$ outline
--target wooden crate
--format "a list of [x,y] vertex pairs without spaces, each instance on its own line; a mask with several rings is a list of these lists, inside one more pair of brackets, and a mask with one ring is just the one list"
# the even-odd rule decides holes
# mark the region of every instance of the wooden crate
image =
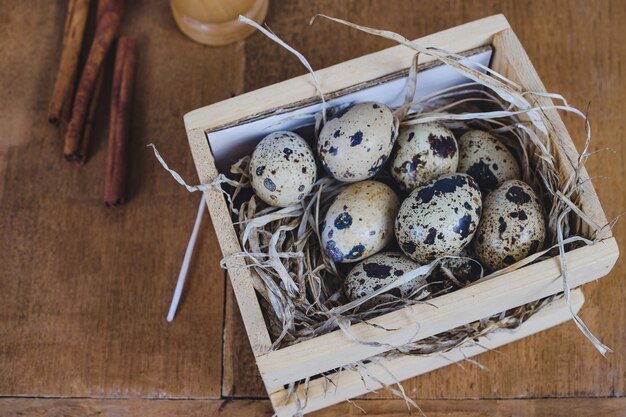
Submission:
[[[352,332],[359,340],[383,342],[388,345],[401,345],[412,340],[419,340],[491,315],[563,291],[558,258],[552,258],[433,299],[430,305],[419,304],[371,319],[373,326],[364,323],[353,325]],[[348,364],[384,353],[388,348],[361,344],[348,339],[340,330],[295,345],[269,352],[271,341],[248,269],[242,267],[244,262],[240,257],[228,260],[229,274],[253,351],[268,394],[278,415],[287,416],[296,411],[295,404],[287,395],[286,385]],[[289,117],[295,111],[306,110],[320,102],[309,76],[305,75],[190,112],[185,117],[186,129],[201,184],[210,183],[218,174],[217,167],[225,163],[216,159],[212,147],[236,139],[232,134],[235,128],[248,129],[256,123],[271,118]],[[541,92],[545,89],[522,46],[504,16],[496,15],[418,39],[418,43],[460,53],[476,54],[488,47],[494,48],[490,66],[527,90]],[[340,99],[356,92],[405,77],[414,53],[406,47],[397,46],[318,71],[317,75],[329,99]],[[567,252],[570,284],[573,288],[606,275],[616,262],[619,252],[610,230],[606,228],[599,243]],[[358,373],[343,371],[339,385],[325,392],[326,383],[320,378],[312,379],[308,388],[304,412],[310,412],[378,388],[378,384],[371,381],[364,385]],[[569,317],[564,301],[557,301],[533,317],[515,334],[500,334],[481,343],[485,348],[494,348],[566,321]],[[215,190],[204,193],[224,256],[240,252],[241,248],[223,194]],[[576,160],[578,154],[556,110],[546,110],[542,116],[546,124],[554,127],[555,133],[551,138],[563,178],[571,173],[571,160]],[[447,365],[450,361],[434,358],[404,357],[385,361],[385,367],[401,380]],[[587,181],[582,194],[581,208],[596,224],[607,224],[606,218],[591,182]],[[481,347],[448,352],[447,357],[452,361],[483,352]],[[384,369],[372,366],[371,373],[382,382],[392,382]],[[424,57],[420,72],[434,68],[433,58]],[[573,292],[574,309],[579,309],[583,302],[582,293]],[[538,101],[545,106],[553,103],[547,98]],[[229,140],[223,132],[232,132]],[[269,132],[263,132],[253,142]],[[589,177],[583,172],[583,180]]]

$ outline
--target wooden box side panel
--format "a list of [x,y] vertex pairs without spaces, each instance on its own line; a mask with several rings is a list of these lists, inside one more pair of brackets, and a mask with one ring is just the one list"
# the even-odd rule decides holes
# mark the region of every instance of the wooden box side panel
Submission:
[[[535,69],[513,30],[507,29],[497,34],[494,38],[493,45],[495,50],[492,62],[493,69],[515,82],[523,86],[527,91],[540,92],[547,92]],[[544,109],[541,114],[548,129],[552,131],[551,140],[561,176],[565,181],[574,171],[573,163],[578,162],[579,154],[557,110],[553,109]],[[607,220],[594,188],[586,170],[583,168],[581,172],[581,180],[584,184],[581,189],[580,204],[582,211],[586,214],[598,225],[602,227],[607,225]],[[546,97],[537,97],[536,105],[544,107],[554,105],[553,101]],[[598,236],[603,239],[612,237],[611,228],[605,227]],[[591,230],[583,224],[583,231],[587,236],[591,235]]]
[[[271,344],[270,338],[256,294],[252,284],[251,271],[247,268],[243,258],[237,257],[228,260],[227,265],[230,278],[239,308],[241,312],[246,331],[255,355],[267,352]],[[241,252],[241,247],[231,219],[230,212],[223,195],[219,190],[215,189],[203,193],[211,216],[212,222],[224,257],[234,253]],[[202,129],[195,129],[188,132],[188,137],[194,161],[197,168],[200,184],[207,184],[216,178],[218,174],[207,141],[206,132]]]
[[[184,116],[185,126],[188,131],[199,129],[207,131],[217,130],[232,123],[273,113],[278,109],[291,109],[320,99],[309,74],[297,77],[192,111]],[[415,52],[404,46],[397,46],[359,57],[315,72],[324,92],[328,94],[359,84],[368,82],[410,68]],[[494,34],[510,27],[504,15],[494,15],[430,35],[416,40],[420,44],[459,53],[483,46],[492,44]],[[434,61],[433,57],[421,56],[420,63],[424,64]]]
[[[263,380],[270,391],[278,389],[287,383],[299,380],[377,355],[389,350],[388,346],[400,346],[412,341],[417,341],[453,328],[562,291],[562,283],[560,266],[558,258],[552,258],[500,276],[430,300],[428,304],[419,304],[377,317],[366,323],[354,324],[350,329],[352,335],[360,341],[369,342],[375,341],[386,345],[380,346],[367,345],[353,341],[339,330],[257,357],[257,361]],[[611,238],[592,246],[581,247],[566,254],[570,286],[574,288],[607,274],[616,262],[618,254],[616,240]]]
[[[328,376],[328,382],[322,378],[318,378],[310,382],[306,391],[303,386],[299,386],[297,393],[302,402],[306,405],[302,411],[306,413],[312,412],[383,387],[377,381],[392,385],[396,382],[427,373],[519,340],[570,320],[571,318],[565,299],[561,298],[552,302],[528,320],[515,333],[503,332],[497,333],[490,337],[482,337],[476,344],[464,346],[439,355],[425,356],[401,356],[391,359],[378,359],[383,367],[375,365],[368,366],[368,371],[373,378],[363,378],[358,372],[352,371],[337,372]],[[269,396],[279,417],[286,417],[294,415],[297,411],[293,399],[287,397],[287,390],[282,390]],[[571,302],[574,312],[578,312],[584,303],[584,297],[581,289],[572,292]]]

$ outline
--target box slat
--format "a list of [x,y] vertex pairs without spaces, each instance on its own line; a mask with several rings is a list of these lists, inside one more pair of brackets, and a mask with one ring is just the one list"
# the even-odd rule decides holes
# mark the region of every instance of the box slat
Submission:
[[[245,261],[238,257],[229,259],[227,265],[231,281],[242,316],[248,337],[255,355],[267,352],[271,345],[271,341],[260,306],[256,297],[249,271],[246,266]],[[241,251],[237,235],[233,226],[229,209],[222,193],[217,188],[203,193],[211,216],[212,221],[222,252],[225,256],[229,254]],[[202,129],[196,129],[187,132],[189,141],[201,184],[209,184],[218,174],[207,141],[205,133]]]
[[[552,302],[527,320],[516,332],[500,332],[488,337],[480,337],[475,345],[457,348],[445,353],[428,356],[404,356],[392,359],[379,359],[384,368],[374,365],[368,366],[368,371],[377,379],[386,384],[391,385],[414,376],[421,375],[494,349],[556,326],[570,320],[571,316],[564,298]],[[381,389],[383,385],[373,380],[363,380],[359,372],[349,371],[344,371],[340,374],[336,373],[328,377],[331,382],[326,382],[322,377],[310,382],[306,393],[301,385],[298,390],[299,398],[306,399],[306,406],[303,411],[307,413],[356,397],[371,391]],[[287,390],[282,390],[269,396],[279,417],[290,417],[297,411],[293,400],[287,397]],[[572,291],[571,304],[574,312],[579,312],[584,302],[584,296],[581,290]],[[336,390],[335,385],[341,388]]]
[[[371,319],[369,323],[358,323],[349,329],[358,340],[368,342],[375,341],[389,345],[400,346],[409,342],[423,339],[459,326],[562,291],[561,273],[558,258],[551,258],[490,280],[429,300],[428,304],[418,304]],[[383,346],[369,346],[350,340],[342,331],[339,330],[278,350],[256,357],[259,368],[268,389],[277,389],[291,381],[295,381],[337,368],[345,364],[368,358],[389,350]],[[573,250],[566,254],[570,286],[573,288],[607,274],[617,259],[618,254],[616,240],[612,238],[603,242]]]
[[[207,131],[216,130],[230,123],[265,113],[270,113],[278,109],[300,105],[320,100],[309,75],[303,75],[214,104],[189,112],[184,116],[185,126],[188,131],[199,129]],[[410,68],[415,52],[404,46],[396,46],[376,53],[365,55],[315,72],[324,92],[331,93],[364,82],[383,77],[389,74]],[[461,52],[487,45],[491,43],[495,34],[509,27],[507,20],[503,15],[496,15],[452,28],[417,40],[420,44],[440,48],[454,52]],[[435,61],[432,57],[424,56],[420,58],[420,64]]]

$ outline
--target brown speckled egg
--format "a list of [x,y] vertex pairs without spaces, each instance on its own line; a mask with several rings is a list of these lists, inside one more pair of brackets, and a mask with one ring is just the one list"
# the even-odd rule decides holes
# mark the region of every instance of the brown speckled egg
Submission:
[[344,263],[357,262],[381,250],[389,243],[393,236],[394,222],[399,206],[399,201],[393,190],[388,186],[382,183],[374,181],[363,181],[349,186],[338,195],[329,208],[320,227],[323,246],[327,255],[335,262]]
[[250,164],[250,175],[251,185],[256,195],[267,204],[274,206],[286,207],[299,202],[310,192],[316,180],[317,170],[313,152],[305,140],[295,133],[287,131],[280,131],[270,134],[262,139],[256,147],[251,157]]
[[484,271],[479,261],[473,259],[469,257],[461,251],[458,258],[446,258],[442,259],[441,264],[437,272],[436,277],[443,281],[449,281],[454,288],[463,287],[481,278]]
[[395,224],[396,237],[402,251],[411,258],[421,263],[426,263],[444,255],[457,255],[471,241],[480,220],[482,206],[480,190],[473,178],[465,174],[455,174],[442,177],[416,189],[405,199],[400,208]]
[[475,253],[486,267],[492,270],[498,270],[508,266],[540,250],[543,244],[545,236],[545,221],[542,207],[532,188],[520,180],[509,180],[488,195],[484,202],[484,207],[482,219],[472,245]]
[[391,157],[390,166],[391,175],[403,189],[410,191],[417,187],[441,176],[454,173],[457,169],[459,155],[456,141],[452,132],[440,123],[435,122],[408,126],[400,128],[395,150]]
[[[358,264],[350,271],[344,283],[344,291],[349,302],[368,295],[393,282],[403,275],[422,266],[400,253],[394,252],[384,252],[372,256]],[[427,284],[425,277],[419,277],[387,292],[379,295],[365,302],[361,309],[369,309],[378,304],[395,301],[399,298],[406,298],[410,296],[415,299],[425,298],[429,293],[427,288],[419,289]]]
[[385,104],[370,102],[353,105],[339,112],[326,122],[319,135],[317,149],[323,167],[331,176],[340,181],[347,182],[358,182],[372,177],[379,172],[391,153],[397,134],[397,129],[392,111]]
[[458,141],[459,151],[459,159],[457,171],[471,175],[479,185],[484,195],[492,191],[505,181],[520,178],[520,169],[516,159],[509,149],[501,142],[492,135],[486,132],[477,130],[471,130],[462,135]]

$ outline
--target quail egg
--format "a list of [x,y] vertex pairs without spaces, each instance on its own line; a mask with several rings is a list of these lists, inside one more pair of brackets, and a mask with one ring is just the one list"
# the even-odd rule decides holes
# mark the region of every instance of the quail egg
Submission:
[[339,112],[326,122],[319,135],[317,149],[322,165],[331,176],[340,181],[347,182],[358,182],[372,177],[379,172],[391,153],[397,134],[397,126],[390,108],[380,103],[368,102],[354,105]]
[[359,261],[381,250],[389,243],[393,236],[394,220],[398,211],[399,201],[393,190],[388,186],[379,182],[369,180],[350,185],[338,195],[329,208],[321,226],[322,244],[326,253],[334,262],[347,263]]
[[545,236],[545,222],[543,210],[539,200],[530,186],[519,180],[508,180],[488,195],[484,202],[483,216],[472,245],[476,254],[485,266],[492,270],[498,270],[508,266],[540,250],[543,244]]
[[462,135],[458,142],[459,148],[459,153],[458,172],[466,173],[472,176],[479,185],[484,195],[492,191],[505,181],[507,180],[520,178],[520,169],[516,159],[509,149],[501,142],[492,135],[486,132],[478,130],[471,130]]
[[[405,274],[422,266],[400,253],[394,252],[383,252],[372,256],[358,264],[348,274],[344,283],[344,291],[348,300],[352,301],[368,295],[393,282]],[[363,303],[363,309],[369,309],[378,304],[395,301],[399,298],[411,297],[415,299],[421,299],[430,294],[426,287],[426,277],[419,277],[375,297]]]
[[423,186],[417,188],[405,199],[400,208],[395,223],[395,234],[401,249],[406,255],[420,263],[426,263],[444,255],[457,255],[471,240],[479,223],[482,209],[481,194],[477,183],[469,175],[457,173],[439,178]]
[[436,275],[439,279],[444,280],[452,284],[452,287],[456,288],[463,287],[478,280],[483,276],[484,271],[479,261],[471,258],[461,252],[458,258],[446,258],[442,259],[441,264]]
[[453,133],[440,123],[434,122],[401,127],[399,132],[396,147],[391,157],[390,166],[391,175],[402,188],[409,191],[443,175],[451,174],[456,171],[459,157],[457,144]]
[[256,147],[251,157],[250,164],[250,175],[251,185],[256,195],[268,205],[284,207],[300,202],[311,190],[316,180],[317,169],[313,152],[305,140],[295,133],[287,131],[280,131],[270,134],[262,139]]

